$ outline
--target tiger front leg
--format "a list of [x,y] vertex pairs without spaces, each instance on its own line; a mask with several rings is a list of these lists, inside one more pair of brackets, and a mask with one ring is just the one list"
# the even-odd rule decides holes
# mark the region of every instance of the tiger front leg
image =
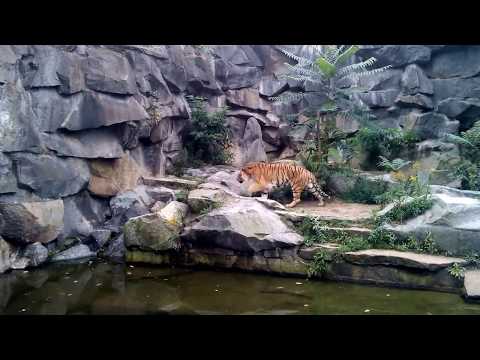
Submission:
[[292,187],[293,197],[293,198],[292,202],[286,205],[287,208],[291,208],[295,207],[299,202],[300,204],[301,198],[300,200],[301,193],[303,189],[299,188],[296,188]]

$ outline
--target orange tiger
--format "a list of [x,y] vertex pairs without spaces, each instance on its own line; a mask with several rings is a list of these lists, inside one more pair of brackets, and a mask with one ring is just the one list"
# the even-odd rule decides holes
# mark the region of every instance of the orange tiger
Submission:
[[268,163],[257,162],[246,165],[242,168],[238,174],[237,181],[241,183],[245,181],[253,180],[248,189],[249,193],[260,192],[267,195],[273,189],[271,188],[290,184],[293,194],[293,201],[286,206],[290,208],[295,206],[301,201],[300,198],[301,193],[305,188],[315,196],[319,201],[319,206],[323,206],[324,202],[322,196],[330,197],[323,192],[318,184],[314,175],[304,168],[296,164],[281,162]]

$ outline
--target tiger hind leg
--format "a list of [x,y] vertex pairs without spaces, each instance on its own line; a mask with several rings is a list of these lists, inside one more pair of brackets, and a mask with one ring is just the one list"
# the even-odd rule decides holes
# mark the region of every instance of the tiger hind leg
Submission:
[[309,183],[307,187],[308,190],[317,198],[319,202],[319,206],[324,206],[325,204],[322,196],[329,197],[328,195],[321,190],[318,186],[318,185],[311,183]]

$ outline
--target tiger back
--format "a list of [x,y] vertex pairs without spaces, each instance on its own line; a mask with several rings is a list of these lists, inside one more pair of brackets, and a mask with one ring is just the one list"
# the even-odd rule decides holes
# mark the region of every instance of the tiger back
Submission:
[[251,193],[260,192],[267,194],[275,187],[290,185],[292,189],[293,197],[293,201],[285,206],[290,207],[295,207],[300,201],[301,192],[305,189],[314,195],[319,201],[320,206],[324,206],[323,196],[330,197],[323,192],[318,184],[314,175],[306,169],[293,163],[281,162],[267,163],[261,162],[257,162],[246,165],[242,168],[237,179],[241,183],[244,181],[252,181],[247,190]]

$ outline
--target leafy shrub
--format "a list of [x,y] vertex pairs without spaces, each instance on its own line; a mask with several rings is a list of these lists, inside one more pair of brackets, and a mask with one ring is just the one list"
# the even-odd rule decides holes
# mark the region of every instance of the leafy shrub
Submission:
[[404,221],[422,214],[432,207],[433,201],[427,196],[421,196],[405,202],[401,201],[396,202],[394,207],[385,215],[381,219],[381,221],[398,222],[402,223]]
[[344,239],[340,246],[339,251],[342,252],[347,252],[365,250],[371,248],[372,246],[368,240],[362,237],[358,236],[353,236],[355,237],[348,237]]
[[456,164],[454,171],[453,169],[452,178],[461,180],[461,189],[468,190],[480,191],[480,120],[474,123],[472,128],[464,132],[462,132],[460,136],[449,134],[446,138],[447,141],[458,144],[460,148],[460,153],[462,160],[459,164]]
[[214,164],[214,165],[231,163],[232,155],[230,150],[231,146],[231,137],[230,132],[225,122],[226,116],[227,108],[211,113],[207,112],[205,108],[205,99],[197,97],[190,97],[188,98],[192,111],[191,115],[192,119],[191,126],[185,138],[185,145],[189,155],[192,159]]
[[415,134],[411,132],[403,132],[402,130],[394,128],[385,128],[375,127],[364,127],[359,130],[355,138],[355,142],[361,149],[363,151],[367,153],[367,163],[377,164],[379,155],[388,158],[397,157],[404,148],[410,146],[419,140]]
[[379,197],[387,191],[388,186],[385,182],[381,181],[374,181],[366,179],[363,177],[359,177],[355,182],[352,189],[341,195],[342,199],[353,202],[357,203],[372,204],[376,204]]
[[313,260],[308,264],[307,270],[307,274],[308,278],[315,276],[321,275],[328,270],[328,265],[333,259],[332,254],[326,250],[321,249],[313,256]]

